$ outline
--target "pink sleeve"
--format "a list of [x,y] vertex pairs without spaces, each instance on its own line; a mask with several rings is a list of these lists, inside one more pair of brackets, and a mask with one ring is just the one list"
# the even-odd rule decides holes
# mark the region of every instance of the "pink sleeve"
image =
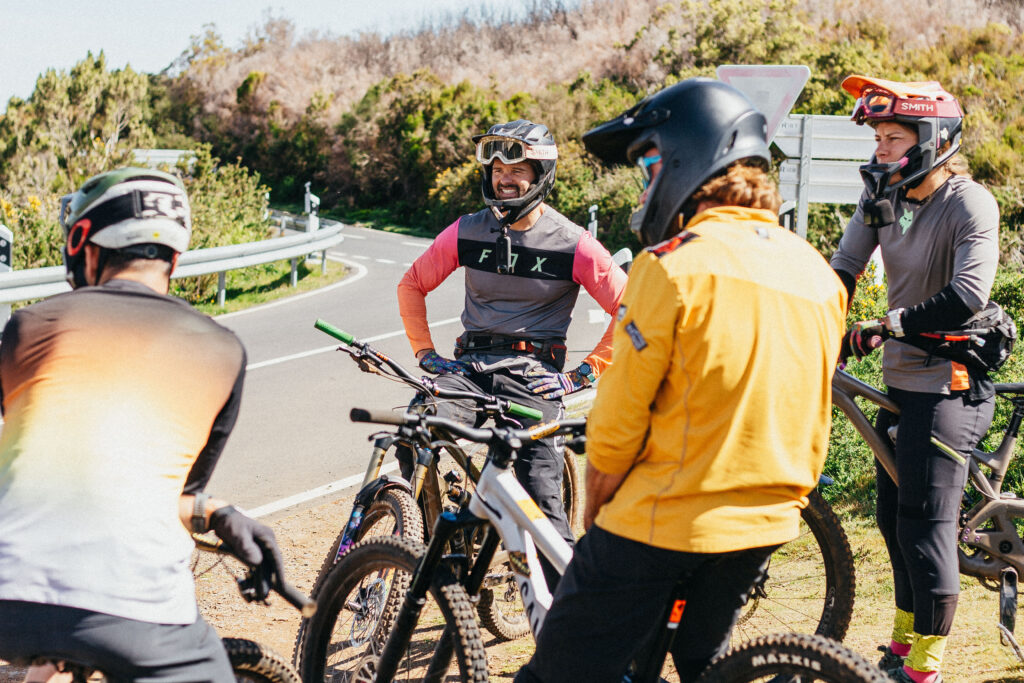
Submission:
[[425,300],[427,294],[441,284],[458,266],[458,220],[443,230],[423,254],[417,258],[399,283],[397,293],[400,312],[405,330],[415,355],[419,350],[434,348],[429,330]]
[[573,280],[582,285],[606,312],[613,316],[612,320],[598,344],[585,360],[598,376],[610,363],[612,352],[612,340],[615,323],[615,315],[627,281],[626,273],[613,262],[607,249],[588,233],[584,233],[577,245],[573,268]]

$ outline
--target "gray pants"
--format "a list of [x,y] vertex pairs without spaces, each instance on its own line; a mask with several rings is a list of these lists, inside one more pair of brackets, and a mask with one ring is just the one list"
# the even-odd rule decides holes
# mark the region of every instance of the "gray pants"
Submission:
[[101,669],[110,681],[177,683],[204,681],[231,683],[236,681],[228,657],[216,632],[200,616],[194,623],[186,625],[155,624],[69,607],[18,601],[0,601],[0,658],[10,661],[27,663],[37,656],[67,661]]

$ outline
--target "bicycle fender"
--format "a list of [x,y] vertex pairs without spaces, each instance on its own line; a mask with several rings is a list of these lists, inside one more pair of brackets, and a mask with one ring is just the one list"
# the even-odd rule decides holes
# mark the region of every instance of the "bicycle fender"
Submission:
[[400,488],[412,496],[412,487],[410,483],[399,475],[384,474],[372,481],[360,490],[356,495],[355,502],[366,508],[373,502],[382,491],[392,488]]

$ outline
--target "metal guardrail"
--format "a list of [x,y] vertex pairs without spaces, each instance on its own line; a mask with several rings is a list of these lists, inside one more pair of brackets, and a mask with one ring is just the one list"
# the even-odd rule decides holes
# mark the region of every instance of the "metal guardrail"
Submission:
[[[248,243],[188,251],[182,254],[171,278],[179,278],[218,273],[220,277],[218,301],[223,304],[224,276],[225,271],[276,261],[295,258],[317,252],[323,252],[341,242],[343,225],[339,223],[315,231]],[[71,290],[65,279],[65,268],[61,266],[50,267],[0,273],[0,304],[4,304],[46,297]]]

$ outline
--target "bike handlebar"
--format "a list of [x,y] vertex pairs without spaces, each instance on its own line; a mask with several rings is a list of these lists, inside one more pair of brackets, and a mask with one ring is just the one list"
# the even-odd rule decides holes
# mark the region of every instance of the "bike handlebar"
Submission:
[[[287,582],[279,574],[274,576],[270,584],[271,589],[299,611],[303,617],[310,618],[316,611],[316,603],[301,591],[291,584]],[[228,545],[219,539],[214,540],[198,534],[191,534],[197,547],[201,550],[218,554],[231,556],[247,565],[251,571],[256,571],[260,568],[246,564]],[[253,599],[246,595],[244,580],[239,580],[239,588],[248,601]]]
[[497,406],[500,412],[537,421],[543,420],[543,415],[539,410],[491,395],[465,390],[453,390],[438,387],[434,384],[429,385],[421,378],[417,378],[399,363],[370,347],[367,343],[359,341],[352,335],[321,319],[317,319],[314,324],[315,328],[326,333],[379,363],[386,365],[404,381],[419,391],[441,398],[451,400],[468,399],[482,405],[493,404]]
[[400,426],[415,427],[419,425],[444,429],[458,437],[479,443],[490,443],[495,440],[507,443],[512,440],[536,440],[558,434],[582,435],[586,426],[586,418],[565,418],[522,429],[511,429],[496,427],[475,428],[454,420],[436,416],[410,413],[400,414],[384,411],[375,411],[354,407],[350,412],[350,419],[354,422],[376,423]]

